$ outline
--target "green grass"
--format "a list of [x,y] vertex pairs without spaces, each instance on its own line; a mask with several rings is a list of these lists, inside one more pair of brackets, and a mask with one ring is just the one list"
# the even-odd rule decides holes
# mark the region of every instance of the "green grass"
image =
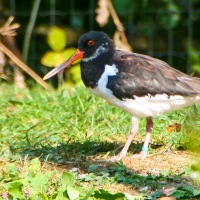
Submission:
[[[1,140],[0,147],[0,157],[2,172],[0,176],[0,197],[5,194],[11,199],[102,199],[129,199],[122,193],[112,194],[106,190],[94,188],[94,182],[99,183],[104,180],[108,184],[130,184],[134,188],[144,188],[147,183],[149,189],[139,192],[138,199],[154,199],[163,195],[160,190],[166,184],[156,184],[158,181],[170,184],[177,179],[170,175],[168,176],[163,175],[155,176],[144,176],[128,171],[122,163],[118,165],[113,164],[110,168],[99,171],[99,165],[92,165],[88,158],[96,156],[100,156],[106,159],[107,156],[116,154],[124,143],[120,138],[127,138],[131,123],[131,119],[130,115],[110,105],[103,100],[91,94],[82,86],[72,88],[46,91],[36,85],[29,90],[16,89],[13,85],[1,84],[0,93],[0,136]],[[153,143],[150,153],[155,153],[160,146],[163,150],[177,149],[183,146],[184,136],[183,131],[179,132],[170,132],[166,131],[166,127],[175,123],[182,123],[187,115],[188,109],[169,113],[159,117],[154,120],[155,124],[152,139]],[[194,188],[187,183],[176,186],[177,187],[175,195],[188,198],[199,194]],[[145,133],[145,120],[140,118],[140,134],[136,138],[137,142],[134,142],[130,149],[131,152],[138,152],[141,147],[141,139],[140,135],[144,137]],[[88,175],[83,178],[78,178],[80,173],[70,174],[68,170],[60,171],[59,165],[66,165],[67,162],[71,168],[77,167],[80,168],[83,174],[87,172]],[[85,182],[92,184],[85,188]],[[43,188],[38,188],[37,183]],[[52,166],[49,168],[45,166]]]
[[[4,85],[1,89],[1,97],[0,102],[1,106],[0,123],[2,141],[1,144],[4,148],[3,154],[11,153],[16,154],[35,150],[48,148],[53,150],[55,148],[61,150],[63,145],[72,147],[77,144],[83,145],[87,142],[86,146],[99,143],[103,145],[113,146],[113,144],[106,144],[105,139],[110,138],[120,145],[120,141],[116,140],[117,135],[127,136],[128,135],[131,123],[131,119],[130,115],[117,108],[110,105],[103,100],[92,95],[83,87],[79,87],[69,90],[63,89],[56,91],[45,91],[37,86],[29,91],[23,91],[13,87],[13,86]],[[177,112],[167,114],[155,119],[154,132],[152,136],[154,143],[165,145],[170,143],[176,147],[180,146],[180,133],[168,134],[164,129],[170,124],[179,123],[183,120],[185,113],[177,111]],[[140,119],[140,134],[144,136],[145,134],[145,119]],[[96,148],[99,149],[98,145]]]
[[[108,105],[105,105],[103,101],[99,100],[92,96],[82,87],[68,91],[66,90],[62,90],[57,92],[51,91],[45,91],[39,88],[34,88],[30,91],[21,91],[15,88],[5,86],[1,90],[1,111],[0,120],[1,122],[0,127],[2,131],[3,140],[2,143],[3,146],[7,145],[7,149],[5,151],[9,149],[14,153],[23,153],[23,151],[35,150],[43,148],[48,148],[52,149],[68,145],[72,146],[77,143],[81,144],[86,143],[99,143],[103,142],[105,137],[109,136],[111,132],[114,138],[119,131],[123,134],[127,133],[129,129],[129,123],[130,117],[125,114],[121,111],[119,112],[114,108]],[[118,123],[114,123],[117,121],[123,122],[124,126],[123,127]]]

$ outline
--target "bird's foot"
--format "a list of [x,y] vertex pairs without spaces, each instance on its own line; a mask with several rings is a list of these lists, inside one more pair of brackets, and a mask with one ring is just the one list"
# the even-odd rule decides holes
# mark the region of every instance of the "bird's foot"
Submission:
[[[119,161],[127,155],[122,152],[121,151],[118,155],[114,156],[107,160],[109,162],[115,162]],[[143,160],[147,157],[148,152],[146,151],[141,151],[140,153],[132,155],[131,158],[137,158]]]
[[107,160],[109,162],[115,162],[119,161],[126,156],[126,153],[120,152],[118,155],[114,156]]
[[148,151],[142,151],[138,154],[134,154],[134,155],[130,157],[133,158],[140,158],[138,159],[144,160],[146,157],[148,153],[146,152]]

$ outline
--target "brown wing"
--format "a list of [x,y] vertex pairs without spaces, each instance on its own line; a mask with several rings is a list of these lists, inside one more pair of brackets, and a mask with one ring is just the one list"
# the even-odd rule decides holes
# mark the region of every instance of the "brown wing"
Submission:
[[191,77],[171,67],[166,63],[160,60],[145,55],[133,53],[131,54],[118,50],[113,58],[113,62],[119,70],[116,76],[109,76],[107,87],[112,90],[114,95],[120,99],[127,98],[133,98],[134,95],[139,96],[152,95],[161,94],[174,95],[178,95],[187,96],[200,94],[200,79]]

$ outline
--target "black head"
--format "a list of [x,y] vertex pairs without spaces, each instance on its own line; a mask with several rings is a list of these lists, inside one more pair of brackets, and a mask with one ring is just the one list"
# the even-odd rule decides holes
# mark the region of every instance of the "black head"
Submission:
[[113,40],[111,40],[109,36],[102,32],[92,31],[89,32],[81,36],[78,42],[78,48],[79,50],[84,52],[83,57],[83,61],[85,61],[92,60],[96,58],[100,55],[107,54],[113,54],[114,50],[114,44]]
[[83,62],[88,62],[93,60],[94,59],[102,62],[102,57],[104,62],[114,54],[114,43],[106,34],[102,32],[91,31],[81,36],[78,43],[78,48],[76,52],[67,60],[51,71],[44,77],[44,81],[45,80],[53,76],[65,68],[70,66],[71,64],[77,60],[82,59]]

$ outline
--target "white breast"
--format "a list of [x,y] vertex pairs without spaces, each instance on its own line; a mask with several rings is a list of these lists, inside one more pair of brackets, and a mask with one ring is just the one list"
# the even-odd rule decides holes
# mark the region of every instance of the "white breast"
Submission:
[[200,94],[199,96],[187,97],[183,97],[179,95],[169,96],[165,94],[159,94],[154,96],[148,95],[147,95],[143,97],[133,96],[133,99],[127,99],[121,100],[115,97],[110,89],[106,88],[108,82],[108,78],[109,76],[113,76],[117,74],[118,70],[114,64],[112,66],[108,65],[105,66],[105,70],[98,82],[98,86],[95,88],[89,88],[90,91],[96,95],[101,97],[105,99],[112,104],[118,107],[119,107],[132,115],[132,116],[139,117],[157,116],[165,112],[169,112],[175,110],[191,105],[199,101],[200,101]]
[[114,64],[112,66],[108,65],[105,66],[105,70],[98,82],[98,86],[95,88],[94,89],[90,88],[88,89],[96,95],[101,97],[105,99],[110,102],[110,98],[111,99],[114,97],[112,91],[110,89],[106,88],[108,82],[108,78],[109,76],[113,76],[117,74],[118,70]]

